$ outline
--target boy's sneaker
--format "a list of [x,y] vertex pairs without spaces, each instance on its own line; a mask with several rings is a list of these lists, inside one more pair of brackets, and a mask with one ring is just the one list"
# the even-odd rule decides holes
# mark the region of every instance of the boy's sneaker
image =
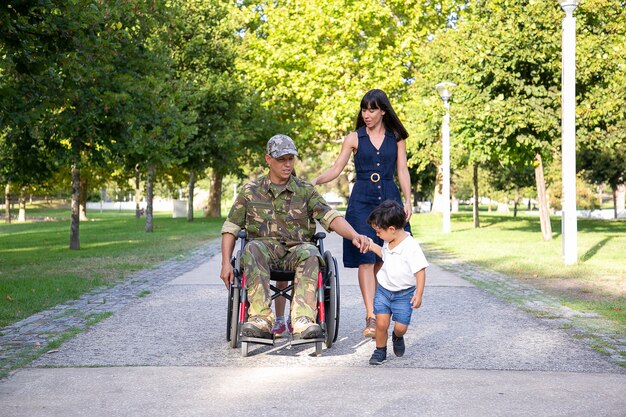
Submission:
[[276,337],[282,337],[283,335],[287,330],[287,326],[285,322],[283,321],[276,321],[271,331]]
[[379,365],[383,364],[386,360],[387,351],[385,346],[385,348],[376,348],[369,361],[370,366],[371,365]]
[[403,356],[403,355],[405,351],[405,345],[403,336],[399,337],[395,335],[395,332],[392,332],[392,338],[394,354],[399,357]]
[[289,320],[288,318],[286,324],[284,320],[279,320],[277,319],[272,329],[272,333],[277,337],[281,337],[284,336],[286,332],[293,333],[293,329],[290,318]]
[[241,332],[242,336],[249,337],[259,338],[272,339],[272,335],[269,323],[268,321],[258,316],[255,316],[250,318],[247,322],[243,324]]

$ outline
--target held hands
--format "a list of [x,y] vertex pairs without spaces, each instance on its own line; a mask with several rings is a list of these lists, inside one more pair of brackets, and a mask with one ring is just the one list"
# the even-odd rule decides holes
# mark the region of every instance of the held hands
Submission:
[[360,249],[360,253],[365,253],[369,251],[370,240],[367,236],[363,235],[357,235],[357,236],[353,238],[352,242],[356,247]]
[[234,279],[234,273],[233,266],[229,263],[225,264],[223,264],[221,269],[220,276],[226,287],[226,288],[230,287],[228,286],[233,283]]

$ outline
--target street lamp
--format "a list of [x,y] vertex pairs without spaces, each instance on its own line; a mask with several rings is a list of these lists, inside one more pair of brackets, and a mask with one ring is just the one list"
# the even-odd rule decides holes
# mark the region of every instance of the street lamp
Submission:
[[576,130],[575,117],[576,103],[575,90],[576,76],[575,72],[576,56],[576,18],[572,15],[581,0],[558,0],[566,15],[562,24],[562,244],[563,262],[567,265],[575,264],[577,260],[577,223],[576,200]]
[[449,123],[450,119],[449,110],[449,100],[452,95],[452,89],[457,85],[451,82],[443,81],[445,82],[438,83],[435,87],[443,101],[446,112],[443,117],[442,126],[442,195],[443,205],[442,209],[443,219],[443,225],[442,229],[443,233],[450,233],[451,229],[450,218],[450,138]]

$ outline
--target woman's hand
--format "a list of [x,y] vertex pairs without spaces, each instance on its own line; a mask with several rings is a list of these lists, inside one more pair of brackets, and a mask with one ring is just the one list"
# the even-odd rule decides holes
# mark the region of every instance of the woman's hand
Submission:
[[404,211],[406,216],[406,220],[407,224],[409,222],[412,215],[412,206],[410,202],[405,202],[404,205]]

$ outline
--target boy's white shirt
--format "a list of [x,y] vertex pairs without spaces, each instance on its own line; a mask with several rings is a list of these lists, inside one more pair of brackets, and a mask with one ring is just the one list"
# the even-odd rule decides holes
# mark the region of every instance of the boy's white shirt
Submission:
[[407,237],[394,248],[389,248],[388,242],[384,242],[382,248],[382,253],[383,265],[377,274],[378,283],[383,287],[390,291],[398,291],[412,287],[416,285],[415,273],[429,266],[419,244],[411,235],[407,233]]

